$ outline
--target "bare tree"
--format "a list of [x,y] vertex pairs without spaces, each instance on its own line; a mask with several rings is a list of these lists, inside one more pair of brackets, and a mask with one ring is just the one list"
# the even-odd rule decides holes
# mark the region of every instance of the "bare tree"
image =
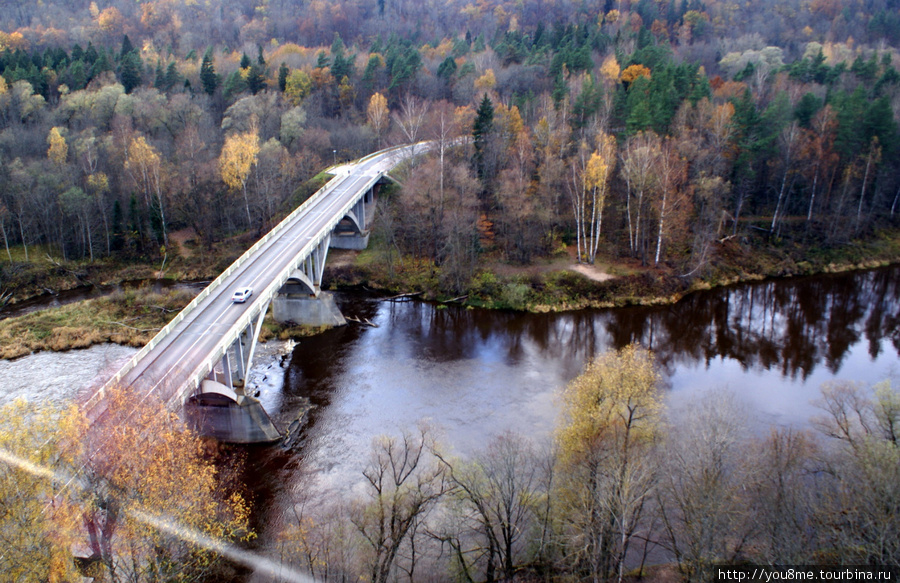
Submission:
[[745,528],[747,508],[740,495],[746,476],[747,465],[743,463],[743,425],[738,405],[730,393],[714,391],[701,396],[699,403],[690,403],[690,414],[686,409],[677,414],[691,419],[671,428],[661,454],[661,480],[657,498],[660,515],[664,528],[664,543],[675,556],[681,571],[688,581],[705,581],[710,579],[710,570],[716,562],[732,560],[743,547],[749,535]]
[[446,484],[444,467],[434,462],[430,452],[435,444],[427,428],[421,426],[415,434],[405,432],[399,439],[385,436],[376,439],[368,466],[363,472],[367,486],[368,502],[359,504],[352,510],[351,520],[363,538],[368,548],[368,572],[371,583],[387,583],[391,578],[400,549],[412,534],[414,527],[432,508],[445,491]]
[[[522,550],[521,543],[533,520],[541,483],[537,458],[530,443],[522,436],[512,433],[504,433],[492,440],[484,451],[477,454],[470,463],[460,463],[441,458],[447,469],[456,499],[463,505],[463,512],[472,515],[477,538],[481,541],[477,549],[469,549],[469,553],[485,557],[484,581],[493,582],[498,574],[507,581],[513,574]],[[463,571],[470,577],[470,565],[462,564]],[[461,547],[456,549],[461,558],[466,554]]]
[[408,93],[403,98],[401,102],[399,112],[394,113],[392,117],[400,129],[407,143],[412,144],[416,143],[419,139],[421,129],[424,124],[429,108],[428,102],[420,99]]
[[647,207],[652,195],[657,189],[657,164],[660,153],[660,139],[654,132],[641,132],[628,140],[622,153],[622,171],[627,185],[626,202],[626,212],[630,250],[633,256],[641,255],[642,259],[645,259],[649,226],[644,225],[650,210]]
[[831,477],[832,488],[823,491],[821,524],[827,528],[826,535],[844,561],[883,564],[898,564],[900,559],[900,450],[900,395],[886,380],[869,393],[856,383],[842,382],[824,386],[820,405],[826,414],[814,422],[827,437],[832,438],[831,448],[825,457],[827,475]]
[[752,479],[748,486],[752,493],[752,519],[754,523],[755,551],[761,562],[768,564],[805,564],[813,561],[815,551],[819,548],[816,520],[817,494],[822,486],[813,466],[818,450],[816,442],[809,434],[790,429],[773,429],[765,440],[761,440],[754,449],[758,452],[753,461],[754,469]]

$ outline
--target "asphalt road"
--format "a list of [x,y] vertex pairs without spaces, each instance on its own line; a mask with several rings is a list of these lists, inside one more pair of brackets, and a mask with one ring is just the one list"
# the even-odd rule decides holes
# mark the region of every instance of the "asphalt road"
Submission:
[[[260,308],[272,298],[261,292],[289,265],[296,267],[294,259],[302,246],[317,237],[334,222],[341,208],[362,194],[362,190],[377,173],[386,171],[404,158],[421,151],[424,146],[418,145],[416,152],[409,147],[378,153],[359,163],[338,167],[337,172],[340,181],[333,190],[310,206],[306,211],[293,218],[288,226],[266,243],[201,302],[151,351],[147,354],[123,377],[121,385],[134,387],[140,393],[157,396],[167,402],[181,395],[198,366],[221,346],[228,331],[246,311]],[[254,291],[250,301],[237,305],[231,301],[232,292],[238,287],[251,287]]]

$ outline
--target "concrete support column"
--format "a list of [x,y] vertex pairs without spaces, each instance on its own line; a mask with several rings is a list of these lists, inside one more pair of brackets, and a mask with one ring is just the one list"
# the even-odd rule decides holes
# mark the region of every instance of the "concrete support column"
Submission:
[[231,362],[229,354],[228,349],[226,349],[221,361],[223,369],[223,384],[227,387],[233,389],[233,382],[231,368]]
[[275,320],[281,323],[290,323],[298,325],[319,326],[342,326],[347,323],[337,306],[332,294],[328,292],[321,292],[316,296],[307,296],[291,294],[279,294],[273,301],[273,313]]

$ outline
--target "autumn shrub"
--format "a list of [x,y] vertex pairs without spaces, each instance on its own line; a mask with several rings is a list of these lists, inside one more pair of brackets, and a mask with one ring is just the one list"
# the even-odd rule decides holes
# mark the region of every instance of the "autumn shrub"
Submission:
[[514,310],[522,310],[526,308],[531,290],[529,286],[523,283],[511,282],[503,286],[497,301],[497,307],[513,309]]

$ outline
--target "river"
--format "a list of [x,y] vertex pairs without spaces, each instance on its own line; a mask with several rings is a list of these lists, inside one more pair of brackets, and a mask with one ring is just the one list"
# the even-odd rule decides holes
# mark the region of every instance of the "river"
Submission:
[[[320,489],[348,498],[358,493],[372,440],[381,434],[396,434],[427,421],[447,448],[463,456],[482,447],[491,436],[510,429],[541,441],[550,437],[558,419],[558,394],[592,356],[636,342],[654,351],[664,376],[667,403],[682,408],[711,389],[733,392],[746,419],[761,432],[772,424],[807,427],[822,383],[844,378],[869,384],[897,377],[900,348],[900,266],[872,271],[755,283],[691,294],[675,305],[582,311],[558,314],[530,314],[472,309],[413,301],[389,301],[356,293],[337,295],[344,314],[373,322],[376,328],[353,323],[303,340],[284,356],[282,344],[266,348],[249,380],[258,388],[264,406],[283,429],[311,402],[301,447],[286,450],[276,446],[246,448],[245,480],[254,504],[259,550],[274,553],[272,537],[298,483],[313,480]],[[47,379],[70,369],[80,356],[100,370],[127,357],[132,349],[93,349],[58,355],[40,354],[0,364],[0,377],[28,392],[28,369]],[[58,380],[39,389],[52,392],[55,385],[77,383]],[[54,362],[58,372],[47,372]]]
[[317,488],[349,498],[362,490],[362,476],[372,440],[383,433],[396,435],[425,421],[435,428],[444,446],[463,456],[483,446],[491,436],[510,429],[540,441],[550,437],[558,418],[558,394],[592,356],[636,342],[654,351],[663,373],[668,404],[683,407],[712,389],[733,392],[749,424],[761,431],[771,425],[808,426],[822,383],[844,378],[870,384],[897,376],[900,350],[900,267],[872,271],[756,283],[691,294],[676,305],[583,311],[559,314],[530,314],[449,307],[414,301],[388,301],[354,295],[338,296],[344,314],[370,320],[377,328],[353,324],[301,341],[280,370],[270,363],[259,395],[266,408],[282,426],[296,417],[297,408],[308,400],[312,405],[303,445],[298,452],[266,447],[253,449],[246,475],[257,504],[261,548],[266,548],[294,487],[313,478]]

